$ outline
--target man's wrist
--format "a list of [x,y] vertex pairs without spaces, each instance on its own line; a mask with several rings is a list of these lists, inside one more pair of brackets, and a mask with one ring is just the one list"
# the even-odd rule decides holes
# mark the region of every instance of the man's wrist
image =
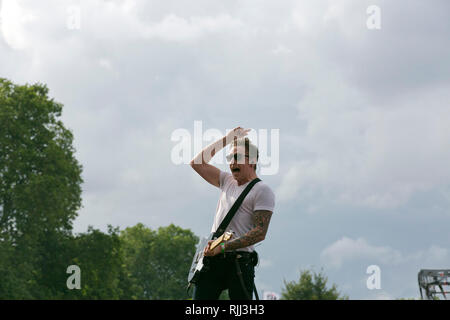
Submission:
[[224,147],[230,144],[235,143],[233,142],[239,138],[239,137],[236,131],[235,130],[231,130],[230,132],[223,137],[223,143]]
[[233,133],[231,130],[231,132],[224,136],[223,139],[223,147],[225,147],[230,144],[234,141],[234,134],[231,133]]

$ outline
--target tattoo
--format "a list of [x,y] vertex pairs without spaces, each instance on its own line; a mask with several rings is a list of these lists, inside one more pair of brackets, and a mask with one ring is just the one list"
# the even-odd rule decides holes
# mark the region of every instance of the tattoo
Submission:
[[234,250],[247,247],[254,244],[264,240],[265,236],[267,232],[272,213],[271,211],[263,210],[256,210],[253,215],[254,227],[242,237],[229,241],[226,245],[226,250]]

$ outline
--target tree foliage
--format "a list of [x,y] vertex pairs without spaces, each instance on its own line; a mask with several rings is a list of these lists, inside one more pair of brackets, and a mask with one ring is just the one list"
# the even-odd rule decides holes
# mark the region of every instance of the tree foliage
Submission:
[[199,239],[189,230],[185,230],[172,224],[167,227],[161,227],[156,231],[145,228],[142,224],[138,224],[131,228],[127,228],[122,232],[121,236],[123,243],[123,250],[129,276],[130,276],[134,287],[138,287],[136,298],[143,299],[184,299],[188,298],[186,291],[187,277],[189,269],[195,250],[195,245]]
[[89,227],[87,232],[79,234],[71,239],[69,254],[66,261],[66,269],[68,265],[75,265],[79,267],[81,271],[81,290],[68,290],[66,284],[67,274],[65,274],[65,278],[61,285],[61,289],[65,294],[64,298],[77,299],[109,299],[119,299],[123,297],[120,282],[123,277],[123,266],[124,262],[121,253],[121,242],[119,236],[119,229],[108,225],[108,232],[104,233],[99,230]]
[[70,236],[73,221],[81,204],[82,168],[74,156],[73,136],[60,120],[62,105],[49,98],[47,86],[41,84],[27,85],[16,85],[5,79],[0,79],[0,270],[7,280],[0,283],[0,297],[13,298],[41,298],[51,296],[54,291],[52,274],[60,263],[65,239]]
[[318,273],[308,270],[302,270],[298,281],[292,281],[288,282],[284,281],[285,288],[283,289],[281,298],[284,300],[335,300],[348,299],[348,297],[344,296],[339,293],[335,284],[332,285],[331,288],[327,288],[327,284],[328,280],[322,271]]
[[[91,227],[84,233],[73,235],[72,224],[81,205],[82,166],[76,161],[72,134],[59,119],[62,112],[63,105],[48,97],[48,87],[42,84],[26,85],[16,85],[5,79],[0,79],[0,299],[187,299],[186,287],[187,275],[198,238],[192,232],[173,225],[162,227],[155,231],[138,224],[121,232],[118,228],[109,227],[106,233]],[[81,271],[81,290],[69,290],[66,283],[68,277],[67,268],[71,265],[77,265]]]
[[72,223],[81,205],[81,166],[74,156],[73,135],[58,119],[61,115],[62,105],[49,98],[47,86],[41,84],[29,85],[15,85],[4,79],[0,79],[0,225],[3,237],[18,244],[21,240],[27,241],[40,233],[54,230],[63,232],[72,230]]

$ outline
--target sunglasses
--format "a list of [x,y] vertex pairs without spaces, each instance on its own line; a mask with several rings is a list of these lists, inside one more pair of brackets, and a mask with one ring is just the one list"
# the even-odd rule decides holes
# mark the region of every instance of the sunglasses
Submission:
[[230,162],[231,162],[233,158],[236,162],[241,163],[241,162],[244,163],[244,158],[247,157],[247,158],[250,156],[246,155],[237,153],[233,154],[230,154],[226,156],[227,161]]

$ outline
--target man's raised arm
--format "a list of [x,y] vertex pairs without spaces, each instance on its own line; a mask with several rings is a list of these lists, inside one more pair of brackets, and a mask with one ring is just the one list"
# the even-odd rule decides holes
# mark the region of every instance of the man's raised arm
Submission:
[[246,136],[250,129],[245,129],[238,127],[229,132],[227,135],[206,147],[198,154],[191,160],[190,164],[193,169],[208,182],[217,187],[221,186],[220,185],[219,179],[220,177],[220,170],[216,167],[209,164],[209,162],[217,152],[221,150],[235,139]]

